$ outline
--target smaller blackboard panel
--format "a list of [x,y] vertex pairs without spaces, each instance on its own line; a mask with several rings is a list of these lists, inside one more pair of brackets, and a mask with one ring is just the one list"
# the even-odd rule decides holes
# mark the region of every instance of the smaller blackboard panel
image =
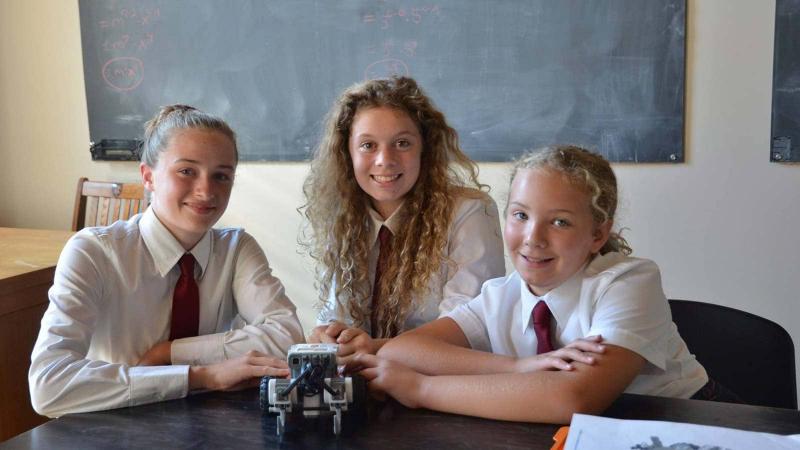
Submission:
[[237,131],[242,160],[305,160],[318,141],[325,113],[343,88],[363,79],[399,74],[414,75],[460,133],[463,149],[480,161],[508,161],[525,149],[553,143],[579,143],[600,150],[613,161],[644,162],[683,162],[685,35],[685,0],[399,0],[290,0],[79,0],[87,98],[92,141],[139,138],[143,123],[161,105],[178,102],[191,104],[225,117]]
[[772,119],[770,160],[776,162],[800,162],[800,0],[777,0],[776,11],[773,77]]

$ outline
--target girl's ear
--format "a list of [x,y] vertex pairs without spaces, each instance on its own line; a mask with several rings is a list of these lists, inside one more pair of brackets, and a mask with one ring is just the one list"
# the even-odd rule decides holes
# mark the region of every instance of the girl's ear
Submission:
[[144,163],[140,163],[140,171],[143,185],[145,189],[152,192],[153,190],[153,171],[151,167]]
[[605,222],[595,227],[592,246],[592,254],[597,254],[600,250],[605,245],[609,238],[613,224],[613,220],[606,220]]

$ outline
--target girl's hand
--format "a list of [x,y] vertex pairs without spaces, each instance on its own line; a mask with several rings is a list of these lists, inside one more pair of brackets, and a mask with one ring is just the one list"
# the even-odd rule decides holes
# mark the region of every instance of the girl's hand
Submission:
[[427,377],[401,364],[369,354],[358,353],[350,359],[344,367],[344,374],[358,373],[366,379],[369,392],[375,397],[381,399],[383,394],[387,394],[405,406],[411,408],[419,408],[422,395],[422,389],[424,381]]
[[339,349],[337,355],[340,357],[345,357],[353,355],[357,353],[375,354],[380,348],[386,340],[380,339],[374,339],[362,329],[352,327],[344,330],[340,333],[336,341],[339,345]]
[[231,391],[257,386],[263,376],[284,377],[289,376],[289,369],[285,360],[267,355],[254,351],[250,351],[245,355],[215,364],[204,366],[191,366],[189,374],[189,389],[201,389]]
[[326,325],[321,325],[314,328],[307,340],[310,343],[337,343],[336,340],[342,331],[348,329],[347,325],[337,320]]
[[569,371],[574,369],[572,362],[578,362],[590,365],[594,364],[596,360],[593,354],[602,354],[605,350],[605,346],[601,344],[602,340],[602,336],[597,335],[577,339],[564,347],[547,353],[524,358],[520,358],[516,361],[514,371],[517,372],[529,372],[543,370],[562,370]]
[[339,349],[337,355],[341,358],[340,362],[344,363],[351,356],[357,353],[362,353],[375,354],[382,346],[386,341],[386,339],[374,339],[366,332],[359,328],[353,327],[349,327],[345,324],[337,321],[326,325],[315,327],[308,339],[308,343],[330,343],[339,345]]

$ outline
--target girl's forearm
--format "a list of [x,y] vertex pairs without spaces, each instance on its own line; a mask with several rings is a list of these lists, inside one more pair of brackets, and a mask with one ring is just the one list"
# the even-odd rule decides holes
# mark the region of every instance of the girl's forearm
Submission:
[[423,378],[420,390],[419,406],[432,410],[502,420],[562,424],[569,423],[572,414],[577,412],[600,413],[607,405],[593,406],[589,398],[583,397],[573,388],[574,384],[569,382],[569,374],[562,372],[530,372],[487,375],[430,376]]
[[478,351],[449,343],[433,337],[412,333],[399,336],[386,343],[377,354],[381,357],[398,362],[410,367],[420,373],[427,375],[492,374],[514,372],[517,358]]
[[625,389],[646,364],[644,358],[627,349],[609,345],[605,353],[597,355],[596,364],[574,363],[575,369],[570,371],[540,371],[520,373],[504,373],[485,375],[424,376],[420,382],[418,399],[414,399],[420,407],[441,411],[504,420],[555,423],[568,423],[574,413],[598,414],[605,410]]

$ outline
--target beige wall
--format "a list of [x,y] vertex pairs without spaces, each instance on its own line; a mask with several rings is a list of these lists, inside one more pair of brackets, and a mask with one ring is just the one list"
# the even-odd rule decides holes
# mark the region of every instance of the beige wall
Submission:
[[[622,189],[621,224],[631,229],[627,234],[638,255],[656,260],[662,268],[665,289],[668,297],[702,300],[747,310],[780,323],[800,343],[800,167],[768,163],[774,16],[774,0],[689,0],[688,17],[686,163],[675,165],[616,165]],[[138,178],[136,164],[91,162],[88,150],[88,126],[84,91],[77,2],[62,0],[1,0],[0,5],[0,158],[3,176],[0,180],[0,227],[69,228],[75,183],[79,176],[126,181]],[[283,280],[306,328],[313,323],[312,305],[315,297],[310,260],[299,255],[296,239],[300,218],[294,209],[302,203],[300,186],[307,170],[306,164],[266,164],[244,163],[239,166],[233,197],[222,225],[244,225],[265,248],[278,276]],[[494,187],[493,195],[502,203],[507,166],[484,163],[481,179]]]

